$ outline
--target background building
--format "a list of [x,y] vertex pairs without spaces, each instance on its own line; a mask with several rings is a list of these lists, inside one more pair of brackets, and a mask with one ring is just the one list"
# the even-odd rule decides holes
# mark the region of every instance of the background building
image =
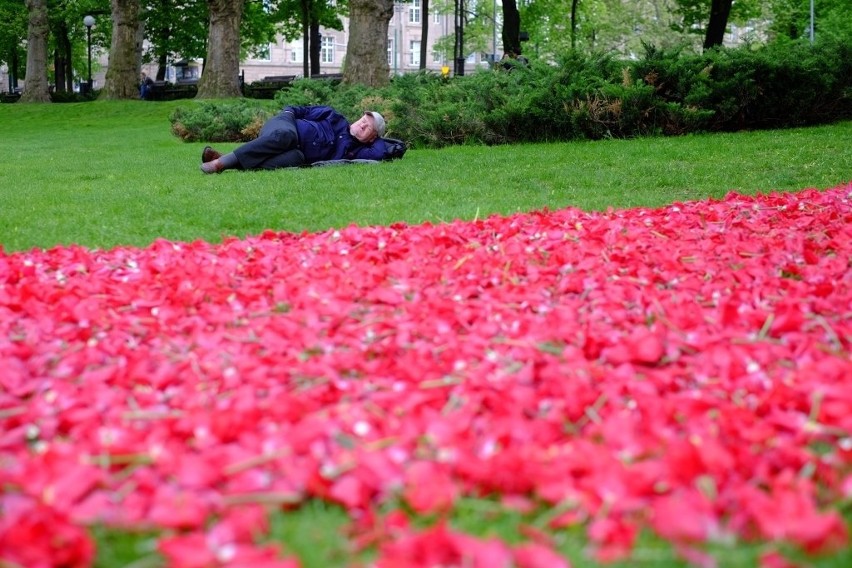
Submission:
[[[418,71],[420,67],[420,54],[422,38],[422,12],[420,0],[395,3],[394,14],[388,25],[387,56],[391,75]],[[302,37],[289,42],[279,36],[276,42],[259,49],[240,63],[240,71],[247,84],[272,76],[303,76],[304,67]],[[342,73],[349,38],[349,19],[343,18],[343,31],[321,28],[320,72],[325,75]],[[453,34],[453,15],[429,14],[429,19],[427,59],[425,68],[439,72],[444,65],[452,68],[452,53],[448,57],[434,51],[435,44],[443,37]],[[197,79],[201,71],[200,62],[182,60],[170,65],[167,71],[166,80],[173,83]],[[484,55],[475,52],[466,59],[467,68],[473,70],[475,66],[487,64]],[[143,65],[143,71],[156,77],[157,68],[156,64]],[[194,70],[198,75],[192,76]]]
[[[420,55],[422,36],[422,13],[420,0],[413,1],[395,4],[394,14],[388,25],[387,56],[391,74],[399,74],[420,70]],[[248,84],[268,76],[287,75],[303,76],[303,42],[301,38],[289,42],[279,37],[278,41],[241,62],[240,67]],[[342,31],[321,28],[321,43],[320,66],[321,73],[334,74],[342,72],[348,43],[349,31],[349,19],[344,17]],[[427,58],[425,68],[439,72],[444,65],[452,67],[452,56],[446,57],[434,50],[435,43],[445,36],[453,34],[453,15],[429,14],[429,21]],[[476,53],[467,59],[470,65],[480,64],[480,54]]]

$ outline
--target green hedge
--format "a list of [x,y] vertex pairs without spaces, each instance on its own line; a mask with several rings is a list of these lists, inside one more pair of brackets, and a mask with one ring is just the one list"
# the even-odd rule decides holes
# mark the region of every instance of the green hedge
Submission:
[[710,130],[731,130],[795,126],[848,118],[852,113],[852,44],[845,42],[811,45],[803,42],[772,45],[758,49],[717,49],[700,56],[684,57],[675,52],[663,52],[648,47],[645,57],[633,66],[633,72],[655,88],[657,97],[678,105],[712,111],[704,127]]
[[256,138],[262,124],[273,114],[274,108],[270,101],[266,102],[250,99],[237,99],[224,102],[203,101],[188,107],[179,107],[174,109],[170,116],[172,133],[188,142],[206,141],[211,142],[244,142]]
[[[329,104],[353,119],[369,108],[384,113],[389,125],[388,135],[408,141],[412,147],[438,147],[457,144],[492,144],[655,135],[674,135],[696,132],[799,126],[852,118],[852,43],[835,41],[812,45],[806,42],[711,50],[701,55],[646,46],[645,53],[636,61],[622,61],[608,55],[565,54],[552,63],[533,59],[529,64],[478,71],[462,77],[445,78],[431,71],[396,76],[387,88],[376,89],[305,79],[295,81],[289,89],[275,93],[275,106]],[[233,103],[209,103],[222,108],[221,112],[205,107],[175,111],[173,131],[187,140],[242,140],[247,125],[258,116]]]

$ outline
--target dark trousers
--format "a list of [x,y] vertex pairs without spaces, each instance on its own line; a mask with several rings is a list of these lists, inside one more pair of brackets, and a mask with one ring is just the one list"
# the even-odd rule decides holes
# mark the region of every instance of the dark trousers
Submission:
[[273,169],[299,166],[304,164],[305,160],[303,153],[299,148],[299,139],[294,117],[291,113],[282,112],[266,122],[262,128],[258,137],[234,150],[236,156],[242,169],[250,170],[255,169]]

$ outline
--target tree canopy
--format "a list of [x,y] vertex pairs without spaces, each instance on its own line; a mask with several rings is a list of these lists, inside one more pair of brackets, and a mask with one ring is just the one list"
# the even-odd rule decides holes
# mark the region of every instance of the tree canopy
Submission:
[[[378,86],[390,79],[386,53],[388,23],[394,12],[392,0],[28,0],[0,0],[0,63],[8,66],[10,89],[28,74],[37,82],[46,68],[46,82],[59,91],[72,89],[75,82],[85,80],[86,29],[82,21],[86,14],[96,15],[97,23],[91,30],[94,47],[111,55],[108,95],[120,98],[136,96],[135,86],[141,62],[158,63],[158,79],[164,79],[166,67],[178,59],[206,60],[204,72],[234,78],[211,83],[228,86],[206,91],[207,96],[233,96],[239,60],[262,53],[279,35],[289,41],[303,37],[303,67],[306,77],[319,72],[320,28],[343,29],[342,17],[349,16],[350,28],[344,72],[346,81]],[[457,31],[439,40],[435,48],[450,57],[509,52],[550,59],[565,51],[608,52],[631,58],[642,51],[644,43],[660,47],[687,46],[697,49],[719,46],[732,23],[754,30],[751,41],[788,41],[811,37],[810,0],[570,0],[499,0],[434,0],[430,5],[423,3],[424,12],[457,15]],[[852,38],[852,20],[848,13],[848,0],[814,0],[816,18],[812,25],[816,37]],[[211,24],[211,10],[214,5],[219,13],[231,13],[239,7],[236,31],[211,41],[211,34],[221,33],[221,27]],[[137,49],[142,36],[145,40],[143,53]]]

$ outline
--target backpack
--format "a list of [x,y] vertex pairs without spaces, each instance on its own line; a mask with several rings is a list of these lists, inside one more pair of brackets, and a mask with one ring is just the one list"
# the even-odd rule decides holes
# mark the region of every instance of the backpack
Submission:
[[381,160],[355,159],[344,159],[320,161],[315,162],[309,165],[316,167],[356,164],[377,164],[383,161],[393,160],[402,158],[407,150],[407,144],[401,140],[390,138],[382,138],[386,147],[385,153]]
[[383,160],[392,160],[402,158],[407,150],[407,144],[401,140],[390,138],[382,138],[387,148],[386,153]]

